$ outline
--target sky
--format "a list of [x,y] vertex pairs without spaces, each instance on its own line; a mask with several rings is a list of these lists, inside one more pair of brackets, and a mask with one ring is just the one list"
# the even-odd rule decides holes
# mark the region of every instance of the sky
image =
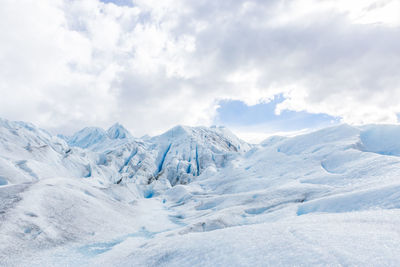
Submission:
[[246,140],[258,141],[268,135],[279,133],[289,134],[336,124],[398,123],[400,110],[400,0],[227,0],[223,1],[207,0],[83,0],[3,0],[0,4],[0,118],[29,121],[53,132],[69,134],[85,126],[98,126],[106,128],[118,121],[137,136],[158,134],[178,124],[191,125],[225,125]]

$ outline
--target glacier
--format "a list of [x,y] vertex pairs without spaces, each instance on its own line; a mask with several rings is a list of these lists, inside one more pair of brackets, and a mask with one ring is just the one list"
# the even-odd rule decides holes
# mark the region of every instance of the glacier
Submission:
[[0,266],[266,266],[321,265],[379,265],[398,266],[400,262],[400,125],[375,125],[353,126],[342,124],[291,137],[273,136],[258,144],[250,144],[240,139],[225,127],[199,127],[177,126],[158,136],[136,138],[118,122],[106,130],[95,127],[85,128],[71,136],[54,135],[29,123],[0,119]]

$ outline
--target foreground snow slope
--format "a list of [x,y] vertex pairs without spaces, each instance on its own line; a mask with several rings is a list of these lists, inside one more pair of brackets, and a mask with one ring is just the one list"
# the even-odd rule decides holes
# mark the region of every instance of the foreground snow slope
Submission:
[[69,266],[250,266],[285,265],[398,265],[400,261],[400,231],[398,227],[400,215],[400,127],[393,125],[371,125],[360,127],[341,125],[294,137],[272,137],[257,145],[250,145],[237,138],[225,128],[215,128],[178,126],[157,137],[142,139],[134,138],[118,123],[107,131],[97,128],[87,128],[68,138],[63,139],[54,137],[30,124],[1,120],[0,128],[0,264],[8,266]]

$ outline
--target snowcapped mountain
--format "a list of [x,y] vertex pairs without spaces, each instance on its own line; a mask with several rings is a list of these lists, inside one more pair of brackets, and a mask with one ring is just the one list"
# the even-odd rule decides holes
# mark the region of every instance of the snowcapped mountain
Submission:
[[109,138],[113,139],[117,139],[132,138],[132,136],[127,129],[124,128],[121,124],[117,123],[116,123],[107,130],[107,134]]
[[83,148],[87,148],[102,142],[108,139],[109,137],[106,131],[103,129],[96,127],[87,127],[74,134],[72,137],[68,138],[68,141],[69,145]]
[[29,123],[7,121],[2,119],[0,123],[0,255],[0,265],[5,266],[82,266],[190,266],[341,265],[399,265],[400,243],[398,226],[400,215],[400,125],[370,125],[358,127],[340,125],[293,137],[272,136],[257,146],[248,144],[223,127],[198,127],[178,126],[156,137],[135,138],[119,123],[106,130],[99,128],[85,128],[70,137],[57,137]]
[[19,122],[12,122],[3,119],[0,126],[1,136],[0,145],[4,147],[0,160],[0,169],[4,174],[1,179],[2,184],[25,182],[31,182],[41,178],[54,177],[80,177],[91,178],[103,184],[132,182],[139,185],[147,185],[159,180],[168,186],[180,183],[187,183],[195,177],[200,175],[203,170],[212,166],[216,168],[223,166],[232,153],[244,152],[251,148],[248,144],[234,136],[231,132],[223,128],[188,127],[182,126],[175,127],[164,134],[147,140],[135,139],[121,124],[115,124],[106,131],[96,127],[88,127],[79,131],[72,136],[63,139],[52,135],[30,124]]
[[224,166],[228,160],[229,156],[237,152],[245,152],[250,149],[250,145],[239,139],[230,132],[224,128],[189,127],[181,126],[177,126],[163,134],[153,138],[150,141],[155,144],[159,152],[156,159],[157,165],[157,170],[156,177],[165,177],[170,181],[171,185],[175,185],[179,182],[185,184],[191,182],[193,178],[200,175],[203,170],[210,168],[219,168]]
[[113,140],[118,140],[133,139],[132,135],[120,124],[117,123],[112,126],[106,131],[104,129],[96,127],[87,127],[79,131],[72,136],[66,138],[66,140],[70,146],[85,148],[89,148],[93,150],[102,149],[98,146],[107,144],[114,143]]

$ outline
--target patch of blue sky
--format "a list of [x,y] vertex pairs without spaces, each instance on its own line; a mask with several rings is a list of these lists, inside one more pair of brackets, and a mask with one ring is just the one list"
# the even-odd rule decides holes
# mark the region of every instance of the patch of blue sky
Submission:
[[253,127],[259,125],[268,125],[268,130],[283,131],[295,131],[307,128],[309,129],[322,127],[340,123],[340,118],[335,117],[325,114],[314,114],[303,111],[298,112],[287,110],[282,111],[279,115],[275,114],[276,105],[284,101],[284,97],[281,95],[277,95],[273,100],[267,103],[262,103],[251,106],[246,105],[244,102],[236,100],[224,100],[219,103],[220,106],[217,111],[217,115],[214,122],[216,124],[221,124],[230,127]]
[[101,2],[108,3],[113,3],[119,6],[133,6],[134,4],[133,5],[133,0],[100,0]]

